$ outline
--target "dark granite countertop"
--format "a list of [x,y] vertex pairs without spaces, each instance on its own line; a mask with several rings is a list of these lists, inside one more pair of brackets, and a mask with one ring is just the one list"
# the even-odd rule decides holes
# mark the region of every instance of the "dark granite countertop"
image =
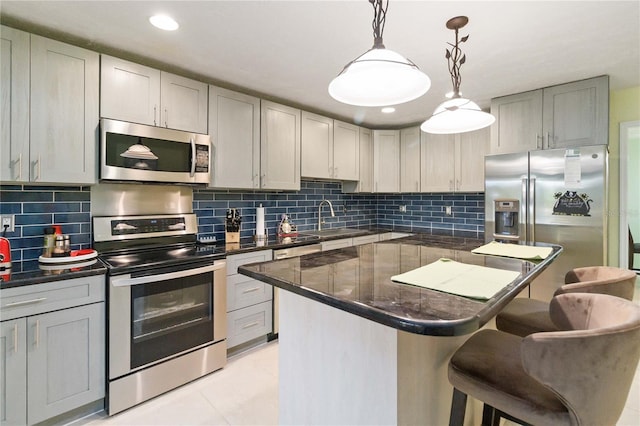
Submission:
[[[241,266],[238,272],[278,287],[388,326],[415,334],[446,336],[467,334],[477,330],[493,317],[563,251],[560,246],[553,246],[553,253],[545,260],[537,263],[516,259],[471,254],[470,250],[485,244],[480,235],[455,236],[444,233],[420,233],[413,236],[370,244],[311,254],[299,257]],[[449,258],[460,262],[519,272],[519,276],[490,299],[485,301],[472,299],[418,287],[392,282],[390,277],[433,262],[440,258]],[[550,246],[539,242],[539,246]]]
[[98,258],[78,263],[72,263],[61,265],[45,265],[41,264],[36,260],[20,262],[13,262],[11,269],[0,272],[0,290],[15,287],[83,277],[94,275],[103,275],[107,273],[107,268]]

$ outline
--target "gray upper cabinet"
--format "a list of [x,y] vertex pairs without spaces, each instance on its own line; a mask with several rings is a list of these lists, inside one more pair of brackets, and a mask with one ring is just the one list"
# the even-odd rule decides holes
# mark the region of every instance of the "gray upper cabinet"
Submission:
[[422,132],[422,149],[421,158],[422,160],[421,191],[426,192],[453,192],[455,189],[455,156],[456,134],[432,134]]
[[400,188],[400,132],[397,130],[373,130],[373,169],[374,183],[373,192],[399,192]]
[[420,192],[421,178],[421,132],[419,127],[413,127],[400,130],[400,192]]
[[491,127],[491,154],[498,154],[520,152],[542,148],[542,89],[493,99],[491,103],[491,112],[497,120]]
[[255,97],[213,86],[209,86],[209,131],[211,136],[213,157],[212,158],[212,177],[211,186],[218,188],[260,189],[260,99]]
[[2,106],[0,120],[0,181],[15,182],[29,181],[29,125],[30,37],[28,33],[0,25],[0,97]]
[[343,180],[351,180],[356,181],[359,179],[360,159],[360,128],[356,125],[334,120],[333,161],[333,178]]
[[97,182],[97,157],[98,125],[99,57],[97,53],[31,34],[31,89],[29,181],[34,182],[46,182],[91,184]]
[[302,111],[302,127],[301,142],[302,146],[301,173],[303,177],[340,180],[359,180],[359,127],[351,124],[335,120],[315,114]]
[[101,83],[100,116],[113,119],[206,134],[208,122],[207,121],[208,85],[204,83],[128,61],[106,55],[101,55]]
[[543,126],[547,149],[606,144],[608,143],[609,119],[609,76],[603,76],[552,87],[544,89],[543,98]]
[[301,169],[301,175],[305,177],[331,179],[334,174],[334,167],[333,163],[334,155],[334,124],[333,119],[304,111],[302,111],[301,144],[302,148]]
[[301,142],[300,135],[301,111],[287,106],[264,100],[261,103],[261,148],[260,189],[300,190],[300,162]]
[[344,193],[361,192],[365,193],[369,192],[373,192],[373,147],[372,130],[360,127],[359,126],[358,138],[359,162],[358,180],[352,181],[348,180],[343,182],[342,187]]
[[491,105],[491,112],[497,118],[491,130],[491,154],[520,152],[539,149],[548,149],[603,144],[608,144],[609,84],[608,75],[493,99]]

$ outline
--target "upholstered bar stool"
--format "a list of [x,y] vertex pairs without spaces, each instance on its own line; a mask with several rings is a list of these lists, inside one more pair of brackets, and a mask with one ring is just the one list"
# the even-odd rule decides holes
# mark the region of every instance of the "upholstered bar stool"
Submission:
[[550,305],[551,318],[558,327],[567,331],[535,333],[523,338],[496,330],[482,330],[473,335],[453,354],[448,367],[448,378],[454,389],[451,411],[450,425],[463,425],[467,395],[484,402],[483,425],[497,425],[501,418],[508,418],[521,424],[544,425],[589,425],[598,426],[615,425],[623,410],[640,357],[640,306],[622,298],[600,294],[569,293],[555,296]]
[[[575,292],[608,294],[629,300],[633,299],[636,275],[633,271],[609,266],[593,266],[572,269],[565,276],[565,285],[556,290],[555,295]],[[525,298],[516,298],[505,307],[496,317],[496,326],[498,330],[524,337],[535,332],[548,331],[557,331],[557,328],[551,320],[549,313],[549,303],[540,300]]]

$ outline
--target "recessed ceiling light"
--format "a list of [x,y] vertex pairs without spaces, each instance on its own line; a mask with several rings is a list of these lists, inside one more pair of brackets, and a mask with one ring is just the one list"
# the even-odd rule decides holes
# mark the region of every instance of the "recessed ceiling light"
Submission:
[[383,113],[391,113],[395,112],[396,109],[393,107],[385,107],[381,109],[382,114]]
[[158,28],[169,31],[173,31],[179,28],[179,24],[172,18],[166,15],[155,15],[151,17],[150,16],[149,20],[151,24]]

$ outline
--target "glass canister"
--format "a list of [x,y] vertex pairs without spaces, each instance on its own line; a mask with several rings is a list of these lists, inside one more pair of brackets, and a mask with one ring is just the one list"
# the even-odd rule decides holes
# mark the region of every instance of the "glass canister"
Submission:
[[63,235],[63,240],[64,244],[63,245],[65,256],[70,256],[71,252],[70,243],[70,236],[68,235]]
[[55,244],[52,251],[52,257],[63,257],[67,254],[65,254],[64,241],[64,236],[60,234],[59,234],[55,236]]
[[55,231],[53,227],[48,227],[44,229],[44,245],[42,257],[52,257],[52,253],[55,243]]

